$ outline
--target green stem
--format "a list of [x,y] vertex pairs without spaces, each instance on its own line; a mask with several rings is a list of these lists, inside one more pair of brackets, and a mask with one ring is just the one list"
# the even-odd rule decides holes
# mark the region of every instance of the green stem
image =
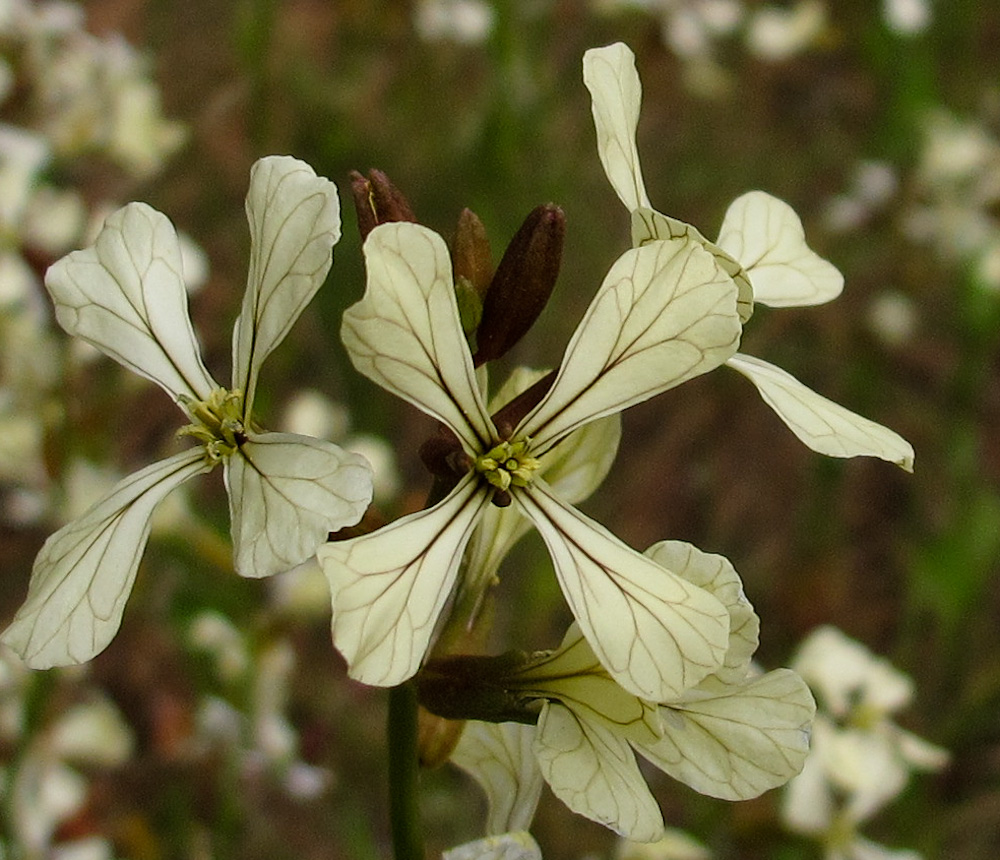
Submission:
[[423,838],[420,823],[419,792],[417,700],[415,687],[411,682],[390,689],[389,694],[387,729],[389,760],[389,783],[391,828],[395,860],[425,860]]

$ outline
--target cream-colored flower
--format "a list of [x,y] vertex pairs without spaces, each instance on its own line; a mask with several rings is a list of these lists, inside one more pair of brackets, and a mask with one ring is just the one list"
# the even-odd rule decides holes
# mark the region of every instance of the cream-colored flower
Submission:
[[415,223],[389,223],[372,229],[364,246],[369,281],[364,299],[345,312],[342,336],[356,369],[447,425],[460,442],[469,469],[446,498],[433,507],[401,519],[367,536],[326,544],[317,553],[333,589],[333,639],[348,661],[351,676],[374,685],[396,685],[416,673],[430,645],[436,624],[455,585],[466,545],[493,500],[508,500],[539,530],[549,549],[563,591],[585,635],[604,666],[626,689],[656,701],[676,696],[717,668],[724,655],[728,635],[727,612],[715,598],[630,548],[563,500],[540,474],[560,452],[558,446],[573,432],[716,367],[734,353],[740,332],[735,283],[700,243],[681,236],[627,251],[612,267],[566,350],[557,378],[539,405],[502,437],[483,401],[459,317],[448,250],[439,235]]
[[[745,596],[738,576],[728,561],[678,541],[665,541],[651,547],[645,555],[716,597],[726,608],[731,626],[724,663],[698,684],[675,697],[651,702],[622,689],[603,669],[576,625],[571,626],[559,648],[530,662],[507,679],[507,688],[522,702],[537,701],[541,706],[537,727],[469,723],[453,757],[459,765],[475,774],[491,798],[491,826],[525,825],[524,809],[531,801],[534,776],[527,758],[528,745],[549,788],[572,810],[601,823],[632,840],[649,843],[663,837],[663,819],[638,767],[635,752],[668,774],[704,794],[731,800],[749,799],[785,782],[801,770],[807,752],[809,726],[815,703],[800,676],[783,668],[760,676],[751,672],[750,662],[757,645],[759,621]],[[499,813],[498,797],[522,805],[517,818]]]
[[[727,210],[717,243],[708,242],[694,227],[652,210],[643,181],[635,139],[641,100],[641,87],[631,51],[620,42],[606,47],[587,51],[584,58],[584,80],[591,94],[600,158],[614,190],[631,213],[634,246],[679,235],[700,243],[740,285],[740,306],[742,321],[749,319],[755,302],[776,307],[808,306],[829,301],[841,293],[844,280],[837,270],[807,247],[800,219],[788,205],[760,191],[752,191],[735,200]],[[815,451],[836,457],[877,456],[912,471],[913,449],[901,436],[817,394],[780,368],[751,356],[736,352],[725,363],[751,380],[767,403],[800,440]]]
[[228,492],[236,570],[243,576],[262,577],[286,570],[309,558],[330,531],[358,522],[371,498],[370,468],[363,459],[326,442],[295,434],[261,432],[251,416],[261,363],[281,341],[326,277],[341,226],[336,188],[303,163],[288,157],[270,157],[254,164],[246,203],[252,238],[250,270],[242,311],[234,327],[232,388],[223,388],[210,377],[202,362],[188,314],[178,237],[167,218],[144,204],[131,203],[109,218],[93,247],[68,255],[50,268],[45,281],[55,303],[57,319],[65,329],[165,389],[192,422],[180,431],[201,443],[126,477],[83,515],[49,537],[35,561],[26,602],[1,638],[35,668],[82,662],[104,649],[116,632],[148,538],[153,510],[174,487],[222,463]]

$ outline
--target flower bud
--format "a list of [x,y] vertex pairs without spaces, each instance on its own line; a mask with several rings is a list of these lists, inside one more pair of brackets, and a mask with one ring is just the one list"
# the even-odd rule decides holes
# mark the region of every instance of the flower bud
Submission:
[[485,297],[493,276],[493,269],[491,249],[484,225],[475,213],[466,207],[460,214],[457,225],[452,250],[453,270],[456,283],[461,280],[467,281],[481,298]]
[[481,321],[477,333],[477,352],[473,360],[476,366],[503,356],[530,328],[548,301],[558,275],[565,231],[565,217],[560,207],[549,204],[538,207],[530,213],[508,246],[486,293]]
[[351,191],[357,213],[359,230],[362,242],[374,227],[382,223],[406,221],[416,223],[416,219],[407,200],[382,171],[371,168],[367,179],[355,170],[350,172]]

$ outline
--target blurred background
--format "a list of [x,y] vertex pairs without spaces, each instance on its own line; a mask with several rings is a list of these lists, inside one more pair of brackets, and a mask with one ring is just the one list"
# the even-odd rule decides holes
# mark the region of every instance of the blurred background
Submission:
[[[364,291],[360,246],[346,175],[379,167],[408,197],[419,220],[448,237],[463,206],[481,216],[497,259],[526,214],[539,203],[557,202],[567,214],[567,241],[556,295],[510,361],[552,367],[609,266],[629,244],[628,221],[599,164],[581,61],[585,49],[623,40],[635,51],[644,94],[638,144],[652,205],[715,237],[729,201],[755,187],[788,201],[802,217],[811,246],[845,273],[844,295],[824,307],[755,311],[741,348],[785,368],[815,390],[903,434],[918,452],[913,476],[879,460],[830,461],[803,448],[740,375],[721,369],[626,412],[621,452],[607,481],[582,508],[639,550],[662,538],[682,539],[731,558],[762,621],[760,664],[786,666],[810,629],[832,623],[911,676],[916,692],[898,722],[952,753],[946,769],[916,776],[901,796],[864,826],[869,838],[931,858],[994,860],[1000,840],[1000,61],[1000,6],[969,0],[742,2],[738,0],[361,2],[357,0],[95,0],[81,4],[0,2],[0,244],[0,486],[2,558],[0,621],[14,616],[43,538],[127,473],[175,450],[179,413],[159,389],[71,343],[54,324],[39,277],[53,260],[88,241],[109,209],[135,199],[151,203],[191,239],[191,309],[209,370],[228,379],[231,329],[244,291],[249,242],[242,202],[252,161],[266,154],[295,154],[340,186],[345,226],[329,281],[265,369],[256,412],[269,427],[302,427],[369,454],[383,475],[375,501],[388,518],[420,507],[430,481],[415,452],[434,424],[353,372],[338,338],[340,313]],[[0,677],[0,753],[8,813],[25,816],[24,857],[68,856],[75,842],[120,858],[386,858],[384,692],[350,682],[329,638],[329,599],[308,575],[247,582],[232,574],[225,493],[215,472],[161,512],[118,638],[87,667],[34,674],[6,654]],[[654,772],[648,774],[667,821],[698,837],[718,858],[797,860],[824,856],[812,841],[781,828],[778,791],[739,805],[706,799]],[[529,536],[502,569],[496,646],[554,647],[569,619],[541,541]],[[425,816],[431,854],[480,834],[479,803],[460,773],[447,768],[425,775]],[[614,835],[572,814],[545,796],[533,829],[548,860],[611,857]]]

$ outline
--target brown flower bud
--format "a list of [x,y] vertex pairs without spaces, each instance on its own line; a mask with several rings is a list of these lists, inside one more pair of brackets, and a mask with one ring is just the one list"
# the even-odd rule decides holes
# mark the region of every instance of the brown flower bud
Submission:
[[363,241],[374,227],[382,223],[406,221],[415,223],[416,219],[407,200],[382,171],[375,169],[370,169],[368,179],[355,170],[350,172],[351,191],[357,213],[359,232]]
[[481,298],[485,297],[493,276],[493,269],[491,249],[484,225],[475,213],[466,207],[460,214],[457,225],[452,250],[452,258],[455,281],[466,280]]
[[565,230],[565,216],[558,206],[549,204],[538,207],[530,213],[508,246],[486,293],[481,321],[477,333],[477,352],[473,360],[476,366],[503,356],[531,327],[549,299],[559,271]]

